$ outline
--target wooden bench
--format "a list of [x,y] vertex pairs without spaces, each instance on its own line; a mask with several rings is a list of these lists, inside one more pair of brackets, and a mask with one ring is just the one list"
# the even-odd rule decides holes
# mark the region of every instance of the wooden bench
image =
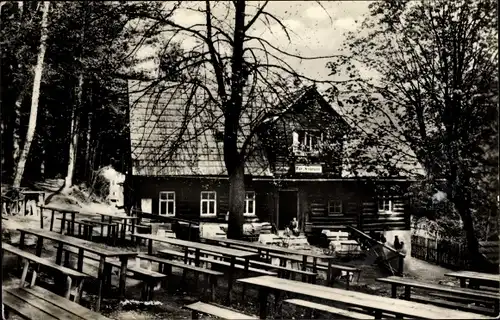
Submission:
[[20,287],[24,286],[26,279],[30,263],[30,261],[38,265],[38,267],[34,268],[31,279],[30,286],[34,286],[36,284],[37,274],[39,271],[39,266],[43,266],[52,270],[66,277],[66,286],[64,295],[68,300],[72,292],[72,284],[75,283],[74,297],[74,301],[78,302],[81,296],[84,282],[88,275],[66,267],[58,265],[46,259],[20,249],[6,243],[2,243],[2,250],[14,254],[24,260],[24,264],[20,283]]
[[[147,300],[151,300],[153,296],[154,289],[167,275],[158,272],[135,266],[131,267],[127,265],[127,275],[137,279],[143,281],[144,285],[143,289],[141,293],[143,299]],[[111,285],[111,273],[113,267],[120,269],[121,265],[120,261],[116,260],[107,260],[104,268],[105,282],[107,285]],[[95,261],[99,261],[99,257],[97,255],[85,252],[84,257]],[[62,250],[73,254],[77,254],[77,251],[72,248],[65,248]]]
[[63,320],[80,320],[84,319],[111,320],[76,303],[66,299],[40,287],[36,286],[31,288],[19,288],[3,289],[2,302],[5,306],[8,312],[16,313],[26,319],[33,320],[45,319],[50,320],[56,319]]
[[146,260],[151,262],[155,262],[159,264],[159,270],[165,274],[169,275],[173,274],[171,268],[175,267],[183,269],[183,279],[187,270],[195,272],[197,274],[203,274],[205,277],[204,293],[206,294],[209,289],[212,296],[210,296],[213,302],[215,298],[215,289],[217,285],[217,278],[225,275],[221,272],[215,271],[213,270],[195,266],[178,261],[170,260],[159,257],[143,254],[139,254],[137,258]]
[[[419,299],[422,301],[426,300],[428,302],[444,305],[446,302],[435,299],[429,299],[425,297],[411,297],[411,288],[417,288],[444,293],[449,295],[453,295],[464,298],[461,300],[466,302],[466,298],[478,299],[493,304],[493,312],[496,316],[499,311],[500,294],[498,293],[488,292],[466,288],[461,288],[448,286],[437,284],[422,282],[397,276],[392,276],[385,278],[378,278],[377,281],[391,284],[391,293],[393,298],[397,298],[397,288],[401,286],[405,287],[404,299],[409,300],[415,300]],[[448,301],[450,306],[451,306],[465,310],[474,309],[467,305],[450,302]],[[482,310],[476,308],[476,312]]]
[[[282,302],[289,304],[309,309],[310,310],[315,310],[325,312],[334,315],[342,317],[340,318],[355,319],[374,319],[374,317],[366,314],[348,310],[338,308],[313,302],[303,300],[299,299],[287,299]],[[314,315],[308,314],[304,318],[312,319]],[[336,320],[339,317],[335,317]]]
[[[79,225],[78,226],[78,236],[82,237],[87,240],[92,241],[92,237],[94,224],[89,222],[87,222],[84,220],[75,220],[74,223]],[[68,223],[68,234],[70,233],[71,223]],[[60,217],[59,217],[55,219],[58,220],[64,220]],[[83,227],[83,234],[82,231],[82,225]]]
[[198,301],[192,304],[187,305],[182,308],[184,308],[192,311],[192,319],[198,319],[200,313],[217,317],[223,319],[233,320],[236,319],[240,320],[255,319],[260,319],[255,316],[250,316],[231,309],[227,307],[220,306],[215,304],[210,304]]
[[110,241],[110,244],[115,245],[116,245],[116,241],[118,232],[118,226],[116,222],[112,222],[110,223],[108,222],[98,221],[90,219],[83,219],[80,221],[87,223],[93,224],[95,226],[101,226],[101,237],[103,237],[104,228],[106,225],[107,229],[107,234],[106,238]]

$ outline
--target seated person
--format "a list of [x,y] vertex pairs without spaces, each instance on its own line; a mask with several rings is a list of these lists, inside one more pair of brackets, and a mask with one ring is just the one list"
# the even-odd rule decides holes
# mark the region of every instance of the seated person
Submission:
[[289,227],[286,227],[283,234],[285,237],[290,237],[292,233]]
[[300,234],[298,222],[296,218],[294,217],[290,224],[290,229],[292,230],[293,234],[293,235],[298,236]]

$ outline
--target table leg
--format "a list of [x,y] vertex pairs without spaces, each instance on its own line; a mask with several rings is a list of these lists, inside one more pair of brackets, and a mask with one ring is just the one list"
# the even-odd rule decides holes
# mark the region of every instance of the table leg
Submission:
[[226,300],[227,305],[230,305],[231,301],[231,292],[233,284],[233,280],[235,269],[235,260],[236,260],[234,256],[232,256],[230,260],[230,265],[228,279],[228,288]]
[[96,312],[99,312],[100,310],[101,303],[102,297],[103,284],[105,275],[104,276],[105,257],[103,256],[101,256],[98,269],[98,278],[99,282],[98,287],[98,296],[96,304]]
[[[248,277],[249,262],[249,258],[245,258],[244,267],[244,276],[245,278]],[[243,283],[242,292],[242,299],[240,300],[244,301],[246,289],[246,285],[247,284]]]
[[460,278],[460,287],[465,288],[466,286],[466,279],[464,278]]
[[74,235],[75,227],[74,229],[75,225],[75,214],[73,211],[71,214],[71,234],[72,236]]
[[327,286],[329,286],[332,281],[332,263],[331,259],[328,259],[328,263],[327,276]]
[[200,249],[196,248],[195,251],[195,266],[199,267],[200,263]]
[[410,300],[411,298],[411,286],[405,286],[405,300]]
[[71,290],[72,284],[72,280],[70,276],[67,276],[66,279],[66,288],[64,296],[66,299],[70,299]]
[[391,296],[392,298],[396,298],[397,296],[397,285],[394,283],[392,283],[391,286]]
[[125,294],[126,281],[126,277],[127,267],[128,257],[124,256],[122,256],[121,258],[120,256],[121,265],[119,283],[119,292],[120,298],[123,298]]
[[133,234],[135,231],[135,219],[132,219],[131,224],[132,224],[131,237],[131,241],[134,242],[134,238]]
[[81,272],[83,269],[84,250],[80,248],[78,251],[77,269],[77,270]]
[[262,319],[266,319],[267,315],[267,303],[269,292],[268,288],[260,287],[258,295],[259,305],[259,318]]
[[127,219],[123,219],[124,221],[123,220],[122,231],[122,240],[125,240],[126,233],[127,223]]
[[148,255],[152,255],[153,253],[153,241],[152,239],[148,239]]
[[60,265],[62,261],[62,256],[64,243],[60,242],[57,249],[56,256],[56,264]]
[[[140,267],[140,258],[137,256],[136,255],[135,262],[135,267]],[[137,254],[140,254],[141,248],[141,246],[139,242],[136,243],[136,248]]]
[[[52,210],[51,215],[50,225],[50,229],[48,230],[53,231],[54,220],[55,216],[55,212],[56,211]],[[43,215],[43,211],[41,211],[42,216]]]
[[64,211],[62,214],[61,226],[60,231],[61,235],[64,231],[65,224],[66,220],[66,214]]
[[[306,271],[307,267],[307,256],[305,255],[303,255],[302,264],[302,271]],[[306,276],[304,273],[302,276],[302,281],[305,282],[306,282]]]
[[[24,249],[25,239],[25,233],[24,231],[20,231],[19,249],[22,250]],[[22,262],[22,258],[20,257],[18,257],[18,266],[20,269]]]
[[43,229],[43,209],[44,208],[40,207],[40,228]]
[[[195,254],[194,261],[196,267],[199,267],[200,265],[200,249],[196,248],[195,250]],[[195,272],[195,281],[197,287],[198,285],[199,273],[197,272]]]
[[36,250],[36,255],[39,257],[41,257],[43,246],[43,237],[38,237],[37,241]]

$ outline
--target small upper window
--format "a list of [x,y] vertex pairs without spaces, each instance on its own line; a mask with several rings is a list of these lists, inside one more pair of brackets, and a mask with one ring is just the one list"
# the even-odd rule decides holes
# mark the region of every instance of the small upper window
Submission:
[[328,203],[328,214],[342,214],[343,212],[343,208],[342,201],[340,200],[329,200]]
[[294,145],[298,148],[304,151],[317,151],[323,139],[323,134],[316,130],[302,130],[297,133],[294,137],[295,141],[294,140]]
[[253,191],[247,191],[245,194],[245,208],[244,215],[250,216],[251,215],[255,215],[255,192]]
[[159,195],[159,215],[175,216],[175,192],[171,191],[161,191]]
[[216,199],[216,192],[214,191],[202,191],[201,193],[200,208],[200,215],[203,216],[216,216],[217,213],[216,208],[217,210]]

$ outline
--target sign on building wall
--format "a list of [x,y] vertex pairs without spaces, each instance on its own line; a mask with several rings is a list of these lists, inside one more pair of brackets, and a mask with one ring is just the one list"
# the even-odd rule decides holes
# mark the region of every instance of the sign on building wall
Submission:
[[295,172],[298,173],[322,173],[322,166],[320,165],[296,165],[295,168]]

